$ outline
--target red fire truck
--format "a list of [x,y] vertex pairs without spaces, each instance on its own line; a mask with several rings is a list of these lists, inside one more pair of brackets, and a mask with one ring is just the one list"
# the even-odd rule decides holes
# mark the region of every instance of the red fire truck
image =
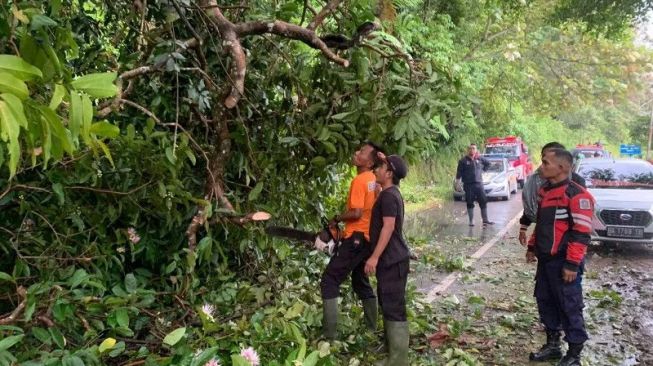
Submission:
[[486,140],[485,151],[485,155],[492,156],[502,156],[507,158],[512,166],[515,168],[517,175],[517,180],[520,188],[522,188],[527,176],[531,174],[533,170],[533,165],[528,154],[528,149],[524,142],[519,137],[513,136],[508,136],[506,137],[491,137]]

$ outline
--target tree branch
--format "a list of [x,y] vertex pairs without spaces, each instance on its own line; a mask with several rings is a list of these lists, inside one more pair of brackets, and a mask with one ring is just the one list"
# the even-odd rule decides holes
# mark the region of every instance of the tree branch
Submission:
[[343,0],[332,0],[327,3],[313,19],[307,26],[308,30],[315,31],[324,21],[328,14],[335,10],[341,2]]
[[254,35],[259,35],[269,33],[278,35],[286,38],[298,40],[303,42],[312,48],[320,50],[327,58],[345,67],[349,66],[349,61],[342,58],[337,55],[318,37],[314,31],[292,24],[281,21],[274,21],[268,22],[259,21],[255,22],[249,22],[236,25],[236,31],[239,37]]
[[17,287],[17,294],[21,300],[17,307],[7,316],[3,318],[0,318],[0,325],[4,325],[13,324],[26,306],[27,300],[26,293],[26,289],[22,286]]
[[[240,42],[240,38],[251,35],[259,35],[269,33],[279,35],[286,38],[300,40],[313,48],[318,49],[329,59],[345,67],[349,65],[348,61],[339,57],[317,36],[313,30],[280,21],[259,21],[237,24],[230,22],[222,13],[215,0],[204,0],[202,7],[208,7],[207,13],[214,23],[223,40],[223,44],[230,54],[234,64],[231,73],[232,88],[224,103],[228,110],[234,108],[244,93],[244,87],[247,63],[245,53]],[[329,13],[323,8],[321,20]],[[314,20],[321,18],[319,13]]]
[[209,16],[214,20],[215,25],[223,40],[223,44],[231,55],[234,65],[232,71],[232,80],[233,86],[230,92],[223,104],[229,109],[234,108],[237,104],[244,91],[244,85],[246,69],[246,56],[235,29],[235,25],[228,20],[222,13],[215,0],[208,0],[201,6],[211,6],[207,11]]
[[[487,28],[483,38],[480,42],[471,49],[468,52],[463,58],[464,61],[469,61],[478,49],[485,44],[488,43],[497,38],[512,30],[513,28],[511,27],[506,29],[505,29],[495,33],[491,35],[488,35],[487,30]],[[488,23],[489,25],[489,20]]]

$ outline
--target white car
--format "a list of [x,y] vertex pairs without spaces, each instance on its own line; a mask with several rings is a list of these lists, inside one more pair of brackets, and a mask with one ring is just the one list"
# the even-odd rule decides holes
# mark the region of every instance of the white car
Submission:
[[586,179],[587,187],[596,200],[593,222],[592,240],[604,242],[643,243],[653,243],[653,165],[647,161],[635,159],[582,159],[575,171]]
[[[514,167],[512,167],[507,158],[498,158],[486,157],[491,163],[487,170],[482,174],[485,193],[488,198],[498,198],[504,200],[509,200],[512,194],[516,193],[518,188],[517,179],[517,173]],[[465,200],[465,193],[462,184],[458,184],[454,178],[454,187],[453,196],[454,200]]]

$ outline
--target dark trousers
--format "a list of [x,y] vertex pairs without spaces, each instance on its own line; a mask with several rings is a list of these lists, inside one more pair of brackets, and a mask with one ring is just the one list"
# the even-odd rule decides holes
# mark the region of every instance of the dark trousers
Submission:
[[477,201],[481,209],[485,209],[487,206],[487,198],[485,194],[483,183],[465,183],[464,186],[466,204],[469,209],[474,208],[474,201]]
[[556,258],[546,261],[538,261],[534,296],[536,297],[540,319],[545,326],[547,330],[553,331],[562,329],[565,333],[565,340],[570,343],[584,343],[588,338],[584,323],[583,312],[582,276],[583,272],[583,265],[581,265],[576,281],[569,283],[565,283],[562,278],[562,273],[564,258]]
[[323,299],[331,299],[339,297],[340,293],[340,286],[351,273],[352,285],[353,289],[360,299],[363,300],[376,297],[368,279],[364,271],[365,262],[371,256],[371,246],[362,233],[355,232],[350,238],[343,239],[335,254],[331,258],[322,276],[320,285]]
[[376,274],[377,280],[377,293],[384,320],[393,321],[407,321],[406,308],[406,287],[409,268],[409,258],[398,263],[385,267],[377,266]]

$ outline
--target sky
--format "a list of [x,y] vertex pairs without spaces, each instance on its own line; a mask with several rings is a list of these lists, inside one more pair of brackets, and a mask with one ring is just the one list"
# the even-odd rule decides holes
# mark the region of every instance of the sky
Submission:
[[637,29],[635,41],[636,44],[641,45],[653,49],[653,13],[649,12],[643,22],[637,26]]

